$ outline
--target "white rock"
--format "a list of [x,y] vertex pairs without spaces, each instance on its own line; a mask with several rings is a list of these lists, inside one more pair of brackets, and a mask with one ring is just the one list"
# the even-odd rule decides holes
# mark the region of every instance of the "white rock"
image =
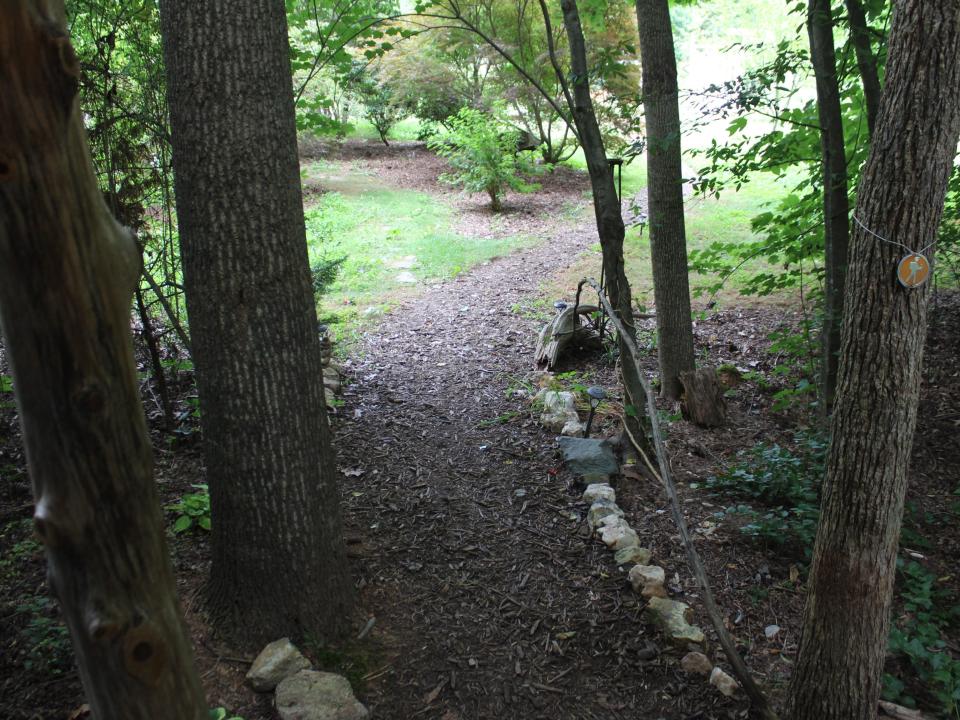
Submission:
[[550,431],[561,432],[568,423],[580,421],[576,411],[573,393],[547,390],[543,390],[538,394],[536,399],[542,403],[543,409],[540,419],[541,424]]
[[601,533],[601,539],[609,548],[615,551],[628,547],[639,545],[639,539],[636,532],[621,520],[622,523],[604,527]]
[[709,681],[711,685],[715,686],[722,694],[728,697],[732,697],[736,692],[739,686],[736,680],[718,667],[714,667],[710,675]]
[[681,659],[681,667],[686,673],[705,675],[709,675],[713,669],[713,665],[707,656],[699,652],[689,652]]
[[663,628],[668,638],[675,644],[683,647],[690,643],[702,644],[706,639],[700,627],[690,625],[693,613],[687,604],[663,598],[652,597],[645,611],[651,620]]
[[282,638],[267,645],[256,658],[246,676],[246,682],[254,690],[258,692],[268,692],[273,690],[282,680],[301,671],[311,667],[310,663],[291,642],[288,638]]
[[780,630],[780,626],[775,624],[766,626],[764,630],[765,637],[769,640],[773,639],[779,634]]
[[587,503],[594,503],[601,500],[605,500],[615,504],[616,500],[616,494],[613,488],[606,484],[597,483],[588,485],[582,496],[583,501]]
[[663,568],[658,566],[636,565],[629,571],[628,578],[635,592],[639,593],[644,597],[650,598],[654,597],[667,598],[667,593],[664,587],[665,579],[665,572]]
[[619,565],[623,565],[631,563],[645,565],[649,563],[652,556],[650,549],[637,546],[630,546],[617,551],[614,557],[614,562]]
[[623,517],[624,513],[615,503],[609,501],[599,500],[592,504],[587,514],[587,523],[592,532],[599,527],[603,519],[609,517]]
[[344,677],[331,673],[303,670],[281,682],[277,687],[275,702],[281,720],[364,720],[369,717],[369,712],[355,697],[348,681]]
[[399,283],[406,284],[413,284],[417,283],[417,278],[411,272],[407,271],[402,271],[395,276],[395,281]]
[[574,419],[570,418],[564,425],[560,432],[561,435],[571,437],[582,437],[585,428],[585,424],[580,422],[579,419]]

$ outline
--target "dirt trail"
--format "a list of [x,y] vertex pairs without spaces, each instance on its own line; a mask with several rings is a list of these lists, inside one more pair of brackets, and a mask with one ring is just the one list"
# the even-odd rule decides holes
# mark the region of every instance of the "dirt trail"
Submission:
[[[535,294],[538,281],[561,269],[596,237],[590,226],[573,228],[548,243],[492,262],[426,293],[388,316],[379,331],[368,336],[348,368],[353,377],[336,438],[343,481],[348,537],[353,536],[354,571],[362,586],[365,609],[378,618],[372,637],[384,646],[386,671],[371,682],[365,694],[379,718],[682,718],[704,701],[679,694],[681,687],[650,644],[654,636],[639,619],[640,607],[605,549],[589,538],[572,478],[558,466],[551,435],[528,418],[526,399],[509,397],[514,380],[529,373],[538,323],[511,313],[511,306]],[[516,413],[507,423],[489,424]]]

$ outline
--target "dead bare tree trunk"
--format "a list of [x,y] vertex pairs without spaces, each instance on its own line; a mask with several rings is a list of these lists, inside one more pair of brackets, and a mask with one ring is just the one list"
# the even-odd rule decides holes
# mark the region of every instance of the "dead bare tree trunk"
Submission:
[[791,685],[790,706],[792,720],[874,720],[881,686],[897,551],[918,402],[930,283],[915,289],[903,288],[897,278],[898,264],[908,252],[892,243],[904,243],[932,258],[960,128],[960,0],[901,0],[894,7],[887,75],[874,139],[858,192],[856,217],[866,226],[891,242],[883,242],[858,226],[853,236],[839,375],[819,528],[811,570],[799,656]]
[[80,674],[95,718],[199,720],[207,716],[206,706],[176,600],[159,502],[154,485],[150,445],[136,383],[129,324],[131,300],[138,277],[138,252],[132,237],[110,216],[96,182],[75,97],[80,68],[64,30],[63,2],[6,0],[0,4],[0,236],[0,317],[12,366],[35,498],[35,529],[47,549],[49,586],[60,600],[72,638]]

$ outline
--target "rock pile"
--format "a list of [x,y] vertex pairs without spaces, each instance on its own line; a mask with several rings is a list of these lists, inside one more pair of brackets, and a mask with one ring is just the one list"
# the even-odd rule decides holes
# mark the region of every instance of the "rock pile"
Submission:
[[257,692],[275,692],[275,704],[281,720],[364,720],[370,716],[369,711],[355,697],[347,679],[339,675],[313,670],[310,661],[285,637],[267,645],[256,658],[246,677],[247,684]]

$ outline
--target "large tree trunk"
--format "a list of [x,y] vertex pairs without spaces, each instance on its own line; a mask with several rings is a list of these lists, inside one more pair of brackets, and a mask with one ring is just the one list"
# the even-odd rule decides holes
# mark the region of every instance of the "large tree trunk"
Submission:
[[306,249],[284,5],[283,0],[163,0],[161,14],[174,154],[175,184],[185,284],[202,414],[203,444],[211,497],[213,558],[208,598],[213,619],[237,644],[248,645],[287,635],[331,640],[349,627],[352,592],[342,537],[338,495],[323,393],[321,357]]
[[642,68],[643,96],[646,136],[648,213],[658,336],[658,352],[662,395],[675,401],[682,393],[681,374],[695,368],[684,215],[681,139],[678,99],[677,69],[668,0],[636,0]]
[[[853,238],[840,369],[820,524],[811,571],[799,657],[791,687],[792,720],[875,720],[886,646],[896,555],[919,392],[929,284],[913,290],[902,287],[896,277],[897,264],[907,251],[873,237],[858,227]],[[875,136],[858,195],[857,217],[874,232],[920,251],[935,240],[960,128],[960,0],[901,0],[894,8],[886,83]]]
[[825,418],[830,413],[835,392],[840,345],[849,236],[848,212],[849,208],[843,126],[835,57],[831,0],[808,0],[808,28],[811,56],[816,78],[817,101],[821,138],[825,259],[824,316],[822,334],[821,408]]
[[[611,168],[607,160],[606,153],[591,97],[584,38],[576,0],[562,0],[561,6],[571,57],[570,77],[572,86],[571,109],[590,175],[595,213],[602,253],[602,260],[606,283],[605,290],[624,327],[631,335],[635,334],[632,308],[631,289],[625,273],[623,251],[625,231],[620,200],[617,193]],[[633,415],[627,414],[624,421],[637,441],[642,437],[636,418],[645,404],[645,396],[634,363],[627,361],[630,349],[620,338],[621,370],[628,402],[636,411]]]
[[176,599],[158,497],[154,485],[149,437],[138,394],[129,323],[131,299],[138,276],[138,253],[132,238],[110,216],[96,182],[75,97],[80,68],[64,29],[63,4],[38,0],[7,0],[0,5],[0,319],[12,368],[36,503],[34,526],[47,551],[49,586],[62,605],[88,701],[95,717],[141,720],[206,718],[206,707]]

